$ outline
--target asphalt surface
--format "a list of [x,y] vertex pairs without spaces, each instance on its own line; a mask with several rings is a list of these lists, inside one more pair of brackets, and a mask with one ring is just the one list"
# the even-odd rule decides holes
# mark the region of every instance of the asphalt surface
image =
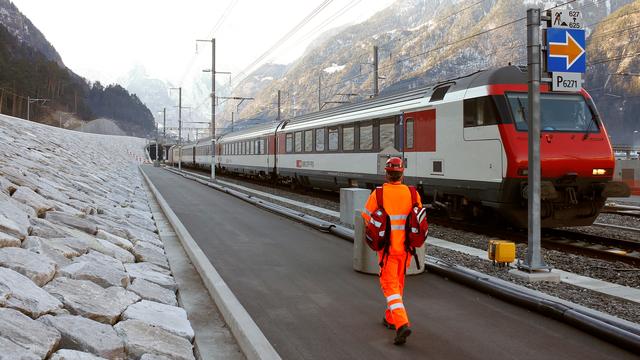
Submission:
[[352,269],[352,244],[331,235],[325,234],[258,208],[233,197],[159,168],[145,166],[143,169],[245,308],[283,359],[492,359],[638,359],[635,355],[564,324],[528,311],[432,274],[424,274],[407,278],[404,300],[412,325],[413,333],[404,347],[392,345],[394,333],[381,325],[385,302],[376,276],[359,274]]

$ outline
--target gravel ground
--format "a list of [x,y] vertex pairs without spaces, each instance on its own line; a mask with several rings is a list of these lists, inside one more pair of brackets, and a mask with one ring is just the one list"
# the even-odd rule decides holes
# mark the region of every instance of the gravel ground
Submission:
[[[608,228],[596,226],[585,226],[581,227],[563,228],[566,230],[588,234],[625,240],[638,241],[640,242],[640,233],[636,232],[612,228]],[[614,214],[607,214],[603,213],[598,216],[596,222],[607,224],[630,227],[640,229],[640,218]]]
[[[640,269],[637,269],[630,265],[620,262],[611,262],[558,251],[557,250],[543,249],[543,258],[547,264],[555,268],[598,279],[626,286],[640,288]],[[487,249],[488,242],[491,237],[479,234],[462,231],[438,226],[439,225],[430,225],[430,235],[445,240],[480,249]],[[516,244],[517,257],[523,259],[527,248],[526,244]]]
[[635,303],[571,285],[563,283],[556,284],[550,283],[529,283],[513,276],[509,274],[507,269],[503,268],[494,267],[491,263],[463,253],[458,252],[427,245],[427,254],[444,260],[448,262],[456,264],[478,271],[533,289],[606,313],[640,324],[640,305]]
[[[512,276],[505,270],[493,266],[490,262],[458,252],[427,245],[427,253],[444,260],[495,276],[573,302],[635,322],[640,324],[640,305],[635,303],[567,284],[528,283]],[[553,250],[544,250],[543,255],[546,262],[552,267],[630,287],[640,288],[640,270],[623,263],[600,260]],[[327,196],[319,198],[314,194],[300,194],[278,187],[262,185],[236,178],[220,177],[225,181],[233,183],[257,190],[332,210],[339,211],[339,196],[332,200]],[[484,235],[447,228],[430,224],[430,235],[437,238],[481,249],[486,249],[490,237]],[[336,218],[268,198],[260,197],[274,203],[332,222],[338,222]],[[603,213],[597,221],[626,226],[633,226],[628,217]],[[611,237],[611,230],[597,227],[582,227],[578,231],[604,231]],[[517,244],[517,257],[523,258],[526,251],[526,244]]]

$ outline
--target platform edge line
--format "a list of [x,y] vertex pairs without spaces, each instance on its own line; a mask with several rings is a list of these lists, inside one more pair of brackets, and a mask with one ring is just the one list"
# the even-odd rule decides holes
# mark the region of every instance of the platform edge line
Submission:
[[189,258],[199,274],[210,295],[213,299],[247,359],[277,360],[282,359],[219,274],[215,268],[176,215],[140,166],[139,170],[175,232]]

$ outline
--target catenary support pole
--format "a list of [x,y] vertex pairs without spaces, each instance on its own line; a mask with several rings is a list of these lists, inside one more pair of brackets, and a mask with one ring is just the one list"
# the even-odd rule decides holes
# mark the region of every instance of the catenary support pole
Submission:
[[166,107],[164,107],[163,110],[163,143],[162,141],[163,146],[162,157],[164,163],[166,160],[166,153],[165,155],[166,148],[165,150],[166,142]]
[[379,91],[378,83],[379,79],[378,70],[378,46],[373,46],[373,96],[377,98]]
[[182,142],[181,133],[182,129],[181,110],[182,108],[181,103],[181,99],[182,89],[183,88],[179,87],[179,100],[178,111],[179,131],[178,143],[179,149],[179,157],[178,166],[179,170],[181,170],[181,166],[182,148],[181,146]]
[[540,39],[541,17],[540,9],[527,9],[527,41],[528,85],[528,217],[528,247],[523,269],[530,271],[549,269],[541,257],[541,202],[540,198],[541,180],[540,153],[540,127],[541,117],[540,90],[541,68],[541,46]]
[[277,93],[277,121],[279,122],[281,118],[281,90],[278,90]]
[[211,118],[211,151],[212,155],[211,159],[211,180],[215,179],[216,150],[216,140],[215,117],[216,119],[215,112],[216,93],[215,82],[216,68],[215,59],[216,45],[215,38],[211,38],[212,48],[212,66],[211,70],[212,78],[212,82],[211,89],[212,87],[211,102],[211,109],[212,113]]
[[321,71],[318,77],[318,111],[320,111],[322,107],[321,100],[321,91],[322,85],[321,87],[322,80],[321,82],[322,75]]

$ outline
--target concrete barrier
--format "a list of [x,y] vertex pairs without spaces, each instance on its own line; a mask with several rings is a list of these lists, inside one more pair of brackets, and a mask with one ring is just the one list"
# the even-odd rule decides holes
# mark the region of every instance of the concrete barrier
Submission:
[[275,360],[281,358],[228,286],[170,207],[142,169],[140,168],[141,173],[180,240],[184,249],[201,277],[205,286],[218,307],[223,317],[247,359],[254,359]]

